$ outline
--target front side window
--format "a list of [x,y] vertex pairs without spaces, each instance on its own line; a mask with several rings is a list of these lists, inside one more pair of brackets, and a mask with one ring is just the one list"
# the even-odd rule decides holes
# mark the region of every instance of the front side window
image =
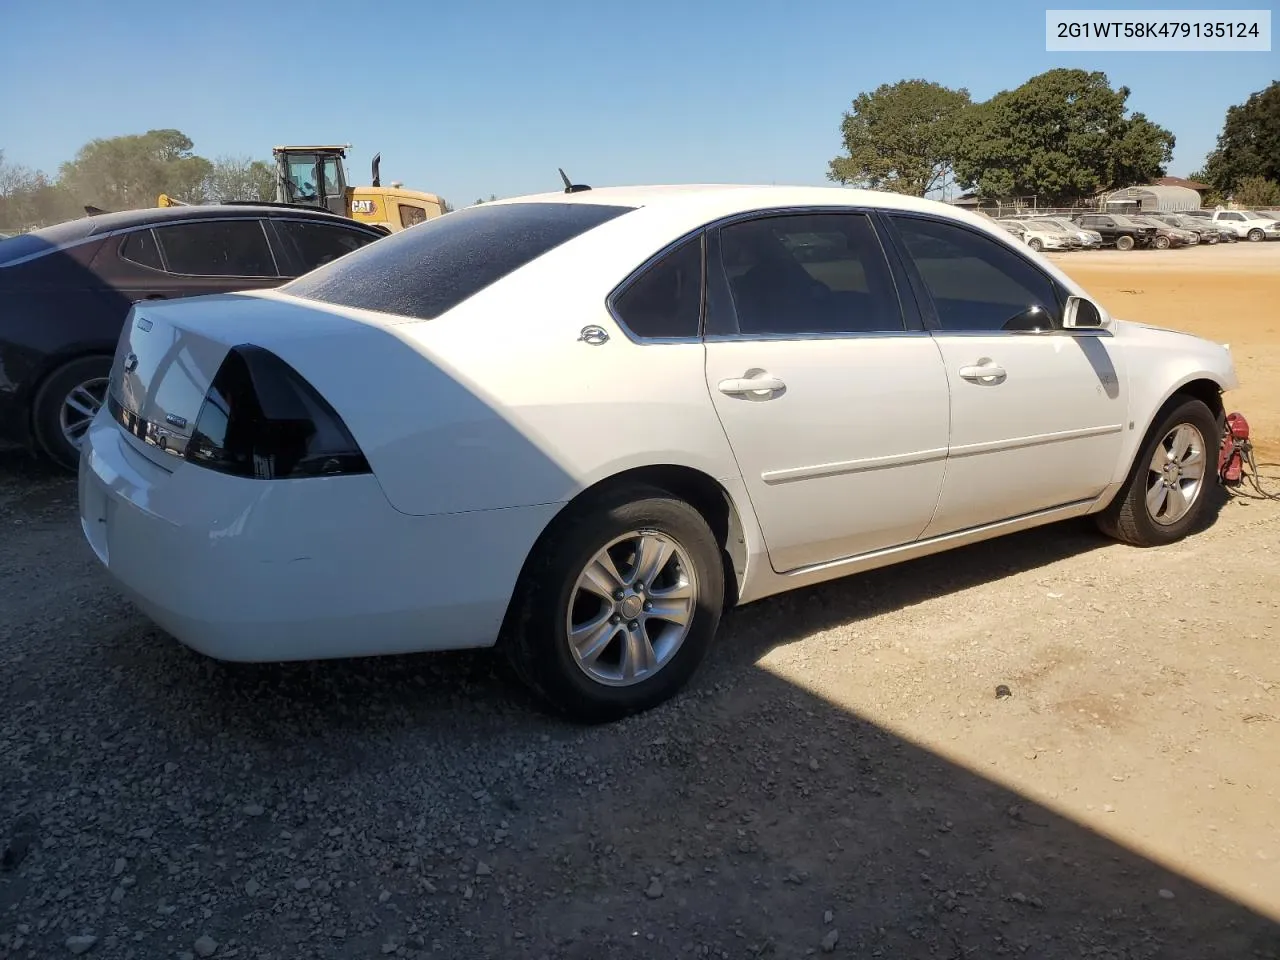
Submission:
[[959,226],[937,221],[903,216],[892,216],[903,242],[934,304],[940,329],[945,332],[1002,332],[1047,329],[1060,326],[1061,309],[1053,283],[1030,262],[1001,243]]
[[650,266],[639,276],[630,282],[613,301],[614,311],[626,328],[640,338],[690,338],[698,336],[701,318],[703,295],[703,251],[702,238],[701,233],[683,243]]
[[763,217],[725,226],[719,231],[721,268],[727,280],[739,333],[749,335],[832,334],[863,332],[897,332],[905,329],[894,282],[878,238],[868,216],[860,213],[820,213]]
[[320,176],[318,158],[314,155],[297,155],[290,157],[288,164],[288,177],[294,201],[314,202],[319,198],[318,188]]
[[121,258],[135,264],[157,270],[162,270],[163,266],[157,244],[152,229],[143,229],[128,234],[121,243],[120,252]]
[[435,318],[560,245],[634,209],[630,207],[586,202],[486,203],[432,219],[410,230],[400,231],[287,284],[281,290],[292,295],[338,305],[426,320]]
[[275,225],[279,236],[289,247],[299,265],[305,273],[362,247],[378,238],[368,233],[330,224],[288,220],[276,220]]
[[1228,212],[1220,215],[1220,218],[1225,220],[1242,221],[1245,219],[1243,215],[1238,213]]
[[234,220],[220,221],[208,220],[158,227],[154,231],[171,273],[196,276],[273,277],[279,275],[262,226],[258,220]]

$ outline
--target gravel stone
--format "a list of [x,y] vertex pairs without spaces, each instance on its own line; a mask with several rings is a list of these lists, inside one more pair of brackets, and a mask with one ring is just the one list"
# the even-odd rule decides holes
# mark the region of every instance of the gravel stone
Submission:
[[92,949],[98,941],[97,937],[93,935],[77,935],[66,938],[65,947],[74,955],[81,955],[86,953]]
[[207,935],[203,935],[194,942],[192,948],[196,956],[202,958],[208,958],[214,956],[218,948],[218,943],[211,937]]
[[821,941],[821,947],[823,952],[830,953],[834,951],[839,941],[840,936],[838,929],[832,929],[825,934]]

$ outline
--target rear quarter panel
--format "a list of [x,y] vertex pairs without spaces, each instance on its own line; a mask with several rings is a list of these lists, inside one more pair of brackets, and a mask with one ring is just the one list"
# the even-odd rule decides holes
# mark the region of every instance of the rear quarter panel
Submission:
[[[684,226],[640,220],[619,231],[613,222],[561,247],[434,320],[396,325],[383,333],[401,342],[360,348],[378,353],[368,362],[350,357],[352,369],[380,371],[376,383],[335,376],[322,389],[349,422],[393,504],[407,513],[433,513],[564,502],[591,485],[629,468],[659,463],[689,466],[720,480],[737,477],[737,469],[706,389],[704,351],[701,343],[633,343],[604,306],[607,295],[629,272],[680,234]],[[583,326],[598,324],[610,334],[607,342],[597,347],[579,340]]]

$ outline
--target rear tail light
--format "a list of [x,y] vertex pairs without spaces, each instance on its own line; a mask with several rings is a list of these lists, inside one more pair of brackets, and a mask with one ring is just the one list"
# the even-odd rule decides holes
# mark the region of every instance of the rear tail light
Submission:
[[261,479],[283,479],[370,473],[368,462],[338,414],[293,368],[271,352],[251,344],[233,347],[217,372],[200,409],[185,456],[188,461],[229,475]]

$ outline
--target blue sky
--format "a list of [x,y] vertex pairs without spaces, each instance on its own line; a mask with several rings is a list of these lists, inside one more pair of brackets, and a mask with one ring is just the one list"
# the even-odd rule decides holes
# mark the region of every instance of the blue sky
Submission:
[[[162,127],[181,128],[204,156],[247,155],[268,159],[274,143],[350,142],[349,175],[366,183],[370,157],[380,150],[384,180],[439,193],[460,206],[490,195],[507,196],[558,188],[557,165],[578,181],[606,184],[700,181],[823,184],[828,160],[838,153],[840,116],[858,92],[911,76],[967,88],[979,100],[1055,66],[1097,69],[1133,91],[1128,104],[1174,132],[1178,141],[1170,173],[1183,176],[1198,167],[1218,134],[1226,109],[1280,76],[1280,53],[1045,53],[1044,26],[1045,4],[1000,0],[964,5],[941,2],[758,2],[754,0],[612,2],[481,0],[372,0],[368,2],[221,0],[214,4],[151,0],[5,0],[0,18],[0,57],[8,82],[0,106],[0,148],[9,160],[52,172],[86,140]],[[1130,0],[1122,8],[1163,8]],[[1109,7],[1098,0],[1075,7]]]

